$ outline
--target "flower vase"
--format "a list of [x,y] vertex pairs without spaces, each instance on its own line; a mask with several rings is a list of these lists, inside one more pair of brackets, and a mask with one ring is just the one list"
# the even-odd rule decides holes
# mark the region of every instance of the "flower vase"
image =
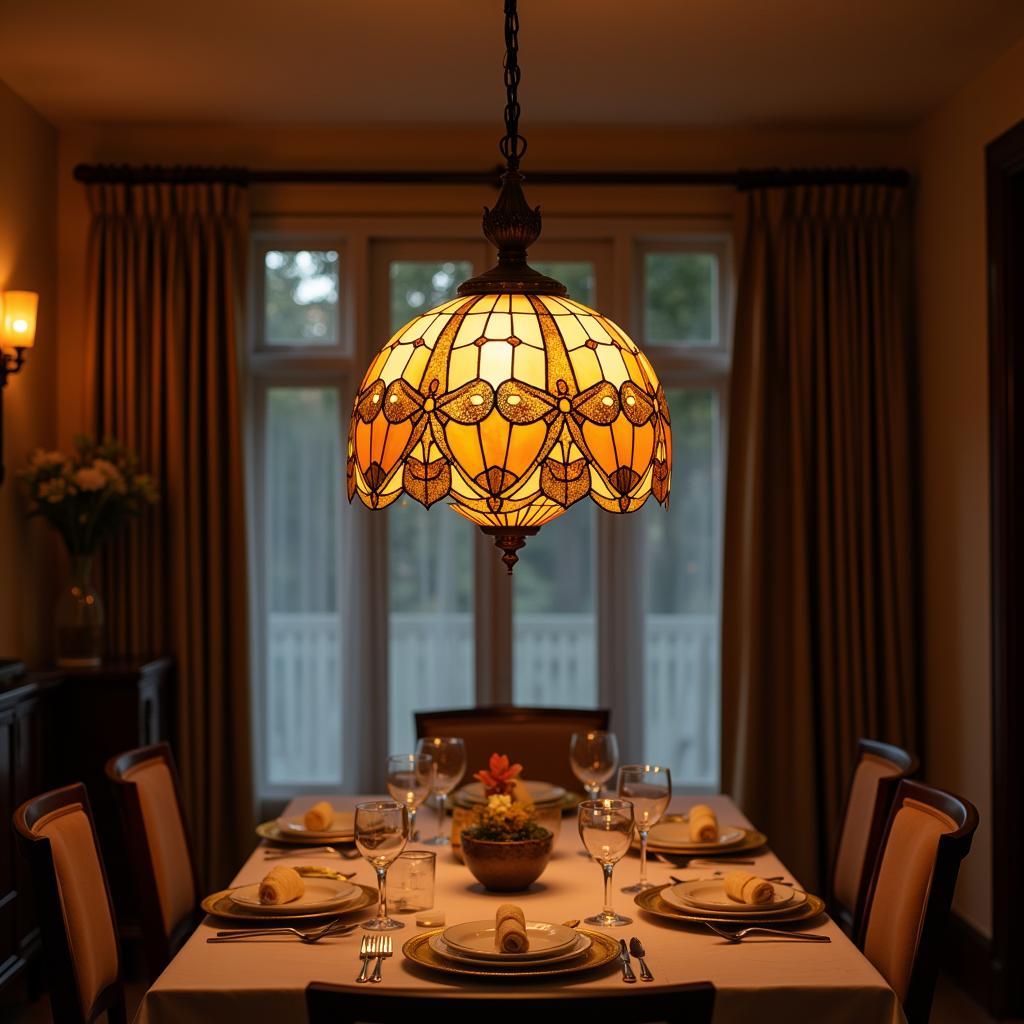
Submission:
[[91,585],[92,556],[75,555],[71,560],[71,580],[64,589],[57,604],[55,617],[56,623],[57,664],[62,667],[96,667],[102,663],[102,638],[104,622],[104,609],[101,597]]

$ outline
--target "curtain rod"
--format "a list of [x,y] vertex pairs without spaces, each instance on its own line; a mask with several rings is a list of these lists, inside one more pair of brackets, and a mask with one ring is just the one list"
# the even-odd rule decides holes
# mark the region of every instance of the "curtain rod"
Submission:
[[[73,170],[75,180],[88,184],[110,183],[161,184],[228,183],[242,186],[266,184],[411,184],[438,185],[483,185],[498,189],[504,168],[498,166],[481,171],[432,170],[252,170],[243,167],[184,165],[169,166],[147,165],[79,164]],[[898,168],[771,168],[724,171],[530,171],[526,176],[532,185],[613,186],[726,186],[741,189],[803,185],[870,184],[909,187],[911,179],[909,172]]]

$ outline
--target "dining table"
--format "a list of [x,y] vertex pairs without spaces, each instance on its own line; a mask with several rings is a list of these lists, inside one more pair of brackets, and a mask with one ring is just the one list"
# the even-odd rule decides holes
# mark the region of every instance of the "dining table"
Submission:
[[[708,980],[716,987],[714,1024],[738,1024],[806,1021],[821,1024],[899,1024],[905,1020],[897,995],[836,923],[824,914],[804,930],[830,937],[831,942],[814,943],[767,936],[732,944],[704,928],[647,915],[620,889],[638,880],[639,858],[634,854],[624,857],[615,868],[615,910],[634,919],[629,926],[607,930],[616,938],[640,937],[656,981],[631,987],[636,990]],[[255,1024],[305,1021],[304,991],[311,981],[355,987],[361,929],[310,945],[293,938],[268,938],[212,944],[206,940],[229,925],[207,916],[146,993],[135,1018],[137,1024],[192,1024],[233,1021]],[[407,849],[434,849],[437,853],[434,908],[427,916],[443,914],[446,924],[493,918],[497,906],[512,901],[522,907],[527,919],[554,922],[584,918],[602,909],[601,867],[584,858],[574,814],[563,817],[548,867],[526,893],[506,894],[485,891],[449,848],[410,843]],[[371,991],[481,993],[498,998],[510,991],[574,990],[586,995],[623,989],[618,962],[591,973],[533,981],[477,980],[432,973],[403,959],[400,946],[419,932],[416,913],[401,916],[407,927],[392,933],[396,955],[384,962],[382,982]],[[259,882],[272,865],[316,864],[355,874],[354,881],[375,887],[375,872],[366,861],[304,854],[300,848],[284,860],[267,860],[261,843],[240,869],[233,885]],[[752,827],[729,796],[674,797],[668,813],[684,813],[696,802],[711,804],[723,826]],[[648,876],[654,884],[668,883],[673,875],[687,880],[711,876],[715,869],[710,861],[680,869],[648,856]],[[742,869],[763,876],[792,876],[769,846],[744,855],[756,863]],[[322,796],[293,799],[284,814],[300,814]],[[353,810],[360,796],[327,797],[337,810]],[[428,807],[417,816],[425,831],[432,827]],[[362,915],[373,917],[374,906]]]

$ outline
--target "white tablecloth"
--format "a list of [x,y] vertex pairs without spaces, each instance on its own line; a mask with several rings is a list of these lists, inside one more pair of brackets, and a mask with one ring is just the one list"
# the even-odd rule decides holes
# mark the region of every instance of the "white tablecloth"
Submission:
[[[833,938],[831,944],[760,940],[731,945],[707,932],[644,915],[619,888],[637,879],[639,858],[630,855],[615,868],[615,909],[634,918],[632,926],[612,931],[618,937],[641,936],[646,948],[656,984],[669,985],[709,979],[717,988],[715,1024],[787,1023],[900,1024],[905,1020],[895,995],[874,968],[830,919],[814,929]],[[197,1024],[202,1021],[280,1024],[305,1021],[304,988],[313,980],[355,986],[359,933],[309,946],[294,940],[207,944],[206,939],[221,925],[207,918],[144,997],[136,1020],[142,1024]],[[601,869],[578,854],[581,846],[573,817],[565,817],[549,867],[529,893],[509,897],[486,892],[446,848],[439,851],[434,908],[445,912],[447,924],[490,917],[498,904],[512,898],[523,907],[528,918],[557,922],[598,912],[602,901]],[[398,955],[385,963],[380,990],[467,989],[462,980],[412,972]],[[619,990],[622,984],[617,966],[598,973],[559,981],[558,986],[590,991]],[[374,873],[365,861],[341,861],[335,857],[314,861],[357,873],[356,881],[374,886]],[[260,880],[268,868],[258,847],[235,878],[236,885]],[[750,825],[730,800],[722,796],[709,798],[723,824]],[[648,876],[656,883],[667,882],[671,873],[687,878],[698,878],[705,869],[674,870],[651,858]],[[751,871],[764,875],[786,874],[784,866],[771,852],[762,852]],[[416,931],[414,915],[407,915],[407,928],[392,934],[398,947]],[[508,986],[486,983],[471,987],[499,996]],[[426,834],[433,828],[433,813],[425,807],[419,815]],[[302,810],[314,800],[300,797],[289,806],[289,813]],[[332,798],[335,807],[353,807],[356,797]],[[671,810],[682,811],[696,801],[677,797]],[[314,863],[309,857],[273,863]]]

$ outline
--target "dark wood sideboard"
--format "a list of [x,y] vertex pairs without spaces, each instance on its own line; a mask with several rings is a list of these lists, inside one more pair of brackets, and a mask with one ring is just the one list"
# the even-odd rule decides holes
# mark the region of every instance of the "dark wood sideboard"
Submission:
[[129,866],[122,861],[124,845],[120,840],[120,821],[104,771],[105,761],[116,753],[162,740],[173,741],[171,725],[173,660],[163,657],[132,661],[119,661],[88,669],[46,667],[28,672],[20,662],[0,662],[0,825],[4,837],[0,842],[0,996],[20,978],[38,950],[39,938],[28,877],[15,848],[10,822],[14,809],[37,792],[79,781],[86,785],[94,811],[120,922],[132,925]]

